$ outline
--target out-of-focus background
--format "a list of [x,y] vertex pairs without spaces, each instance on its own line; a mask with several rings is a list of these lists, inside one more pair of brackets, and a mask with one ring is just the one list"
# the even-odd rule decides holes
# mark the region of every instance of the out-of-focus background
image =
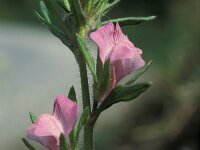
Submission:
[[[153,85],[148,91],[134,101],[127,103],[121,103],[114,106],[109,110],[102,114],[96,126],[95,133],[96,135],[95,140],[96,150],[186,150],[200,150],[200,58],[200,0],[195,0],[124,0],[104,19],[129,16],[141,16],[156,15],[157,19],[152,22],[146,23],[136,26],[123,27],[124,32],[128,35],[135,45],[143,50],[143,56],[146,61],[153,60],[153,64],[148,71],[139,81],[152,81]],[[48,31],[47,27],[39,22],[34,15],[34,9],[37,9],[37,1],[29,0],[1,0],[0,3],[0,134],[0,150],[27,150],[20,140],[20,138],[25,136],[27,128],[30,124],[28,113],[30,111],[38,114],[52,111],[52,106],[55,96],[62,93],[67,93],[71,85],[75,85],[77,92],[80,93],[79,77],[77,73],[78,69],[73,57],[67,48],[55,37]],[[41,146],[33,142],[38,149],[43,149]]]

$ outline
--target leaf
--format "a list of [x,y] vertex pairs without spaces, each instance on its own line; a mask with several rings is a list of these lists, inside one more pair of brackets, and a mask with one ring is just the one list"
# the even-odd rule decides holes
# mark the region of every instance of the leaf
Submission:
[[129,80],[125,85],[130,85],[136,81],[142,74],[146,72],[151,65],[152,63],[152,61],[149,61],[148,64],[147,64],[139,70],[139,72],[132,77],[133,78]]
[[69,98],[73,101],[77,103],[76,93],[74,88],[73,85],[70,89],[69,93],[68,94],[68,98]]
[[105,7],[103,15],[107,14],[110,10],[116,6],[121,0],[116,0],[111,3],[106,5],[106,7]]
[[114,104],[120,102],[125,102],[130,101],[136,98],[137,97],[149,88],[151,84],[149,83],[141,83],[137,84],[128,86],[117,86],[104,101],[100,107],[100,112],[101,112],[110,107]]
[[155,19],[157,17],[155,16],[149,16],[147,17],[128,17],[124,18],[112,19],[104,22],[103,21],[101,25],[103,25],[109,22],[117,23],[117,21],[120,25],[120,26],[135,25],[148,21],[151,21]]
[[94,11],[93,11],[95,15],[101,15],[103,11],[104,11],[108,1],[106,0],[99,0],[99,2],[98,0],[95,8]]
[[89,107],[86,107],[83,111],[82,113],[79,121],[77,130],[76,135],[76,140],[75,140],[77,143],[79,136],[80,132],[82,128],[85,124],[88,118],[89,114]]
[[34,113],[30,112],[29,111],[30,118],[32,123],[36,123],[35,122],[37,118],[37,117]]
[[86,14],[90,14],[90,12],[94,5],[96,1],[97,0],[86,0],[85,3],[85,9],[84,10]]
[[88,66],[92,74],[95,81],[96,83],[97,81],[97,74],[96,76],[94,61],[88,49],[87,48],[87,47],[83,39],[77,34],[76,36],[76,40],[80,48],[81,52],[84,57],[84,59],[85,59]]
[[61,134],[60,137],[60,150],[70,150],[70,147],[66,140],[65,136],[62,132]]
[[80,27],[85,24],[85,17],[82,7],[80,3],[80,0],[69,0],[69,1],[71,5],[71,10],[73,15],[74,15],[79,26]]
[[41,16],[39,12],[35,11],[34,12],[34,13],[37,19],[39,19],[41,23],[45,23],[46,22],[44,18]]
[[36,150],[25,138],[21,138],[21,139],[25,145],[29,150]]
[[70,4],[69,5],[69,0],[63,0],[65,7],[70,11],[71,11]]
[[63,16],[63,12],[62,14],[61,10],[58,5],[54,0],[44,0],[45,3],[50,15],[51,20],[55,23],[53,24],[57,24],[63,31],[69,35],[73,33],[70,32],[72,32],[69,28],[69,26],[67,29],[67,27],[63,20],[62,21]]
[[110,68],[110,62],[111,61],[107,60],[104,65],[103,68],[102,75],[101,75],[97,89],[97,101],[99,100],[102,95],[103,95],[107,88],[110,82],[110,75],[111,77]]
[[68,0],[57,0],[58,4],[68,13],[70,13],[71,9],[70,10],[70,5]]
[[47,9],[45,4],[44,1],[40,1],[39,6],[40,4],[40,9],[43,15],[43,17],[45,21],[45,23],[50,24],[51,24],[51,21],[48,13],[48,9]]
[[73,35],[71,34],[73,34],[71,30],[68,35],[67,33],[66,35],[65,30],[64,32],[62,28],[59,28],[59,25],[56,25],[50,17],[49,14],[49,12],[44,2],[42,1],[40,1],[40,8],[42,15],[42,16],[45,20],[45,22],[48,26],[48,27],[52,33],[62,41],[65,45],[69,47],[70,50],[74,53],[72,50],[71,45],[69,38],[69,37],[73,37]]

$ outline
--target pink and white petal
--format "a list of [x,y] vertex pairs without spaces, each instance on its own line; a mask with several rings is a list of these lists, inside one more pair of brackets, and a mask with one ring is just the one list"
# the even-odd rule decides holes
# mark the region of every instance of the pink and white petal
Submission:
[[[111,55],[111,59],[115,61],[113,61],[111,62],[112,72],[112,76],[115,82],[117,83],[124,77],[134,71],[138,69],[139,68],[143,67],[145,63],[140,54],[135,51],[137,50],[132,50],[132,52],[130,52],[127,48],[125,52],[124,50],[124,54],[121,54],[122,58],[121,56],[122,59],[119,59],[118,55],[120,55],[120,53],[114,54],[114,51],[113,53],[113,57],[112,55]],[[129,55],[132,57],[127,57]],[[117,50],[116,51],[117,53]]]
[[128,58],[126,59],[120,60],[116,60],[116,61],[112,63],[112,77],[116,80],[114,80],[116,84],[124,77],[129,74],[135,70],[135,66],[133,62],[133,59]]
[[134,44],[130,41],[126,35],[124,35],[119,24],[117,22],[114,34],[114,36],[113,36],[115,40],[115,44],[118,44],[120,42],[126,43],[128,45],[133,48],[134,46]]
[[78,105],[74,102],[70,100],[70,99],[63,95],[60,95],[59,97],[58,95],[54,103],[54,107],[53,114],[60,122],[64,130],[65,135],[67,136],[71,132],[75,122],[76,122],[78,115],[78,110],[79,112]]
[[90,34],[91,39],[95,41],[99,48],[99,52],[100,58],[103,64],[105,62],[108,55],[111,51],[113,46],[114,46],[114,42],[113,35],[115,29],[114,28],[114,24],[111,22],[110,22],[105,25],[101,27],[95,31]]
[[141,55],[142,54],[142,50],[139,48],[135,47],[136,52]]
[[35,123],[30,126],[27,131],[27,137],[30,139],[34,140],[38,142],[44,146],[51,150],[55,150],[58,148],[59,144],[59,137],[62,132],[64,132],[61,125],[57,119],[53,116],[48,114],[43,114],[39,116],[38,117]]
[[127,58],[123,59],[119,59],[113,62],[112,61],[111,68],[111,79],[110,83],[107,88],[105,92],[101,98],[100,101],[103,101],[109,94],[117,85],[118,82],[127,75],[131,73],[132,72],[138,68],[137,64],[134,64],[133,58]]
[[133,60],[133,71],[142,67],[145,65],[145,61],[144,61],[139,53],[135,53]]
[[111,52],[108,57],[110,60],[111,64],[117,60],[121,60],[126,59],[128,58],[133,59],[134,55],[135,52],[134,52],[133,48],[126,44],[126,43],[121,42],[119,43],[115,46]]

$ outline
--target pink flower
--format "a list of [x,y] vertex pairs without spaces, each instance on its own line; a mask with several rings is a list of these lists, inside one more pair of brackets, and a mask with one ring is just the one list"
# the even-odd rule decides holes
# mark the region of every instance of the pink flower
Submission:
[[66,97],[61,95],[62,96],[57,96],[56,100],[55,98],[53,113],[52,115],[48,114],[42,114],[38,116],[36,122],[29,127],[27,131],[27,137],[38,142],[49,149],[50,150],[59,150],[59,138],[61,133],[64,133],[66,137],[67,136],[68,136],[72,129],[77,119],[78,115],[78,105]]
[[108,60],[110,61],[111,69],[111,82],[106,92],[103,97],[106,97],[110,92],[117,84],[121,79],[130,73],[141,67],[145,64],[144,60],[141,58],[142,50],[141,50],[133,45],[133,43],[129,41],[128,37],[123,34],[118,22],[115,29],[114,24],[110,22],[105,25],[101,27],[97,30],[96,31],[91,33],[90,36],[96,43],[99,47],[99,52],[100,58],[103,64]]

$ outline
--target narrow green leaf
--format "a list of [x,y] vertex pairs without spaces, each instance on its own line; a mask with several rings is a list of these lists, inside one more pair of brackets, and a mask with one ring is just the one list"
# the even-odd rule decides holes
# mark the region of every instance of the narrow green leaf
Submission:
[[61,9],[60,9],[58,4],[53,0],[44,0],[46,7],[48,10],[48,14],[50,19],[52,23],[50,24],[54,24],[57,27],[64,31],[64,33],[66,33],[69,37],[74,35],[73,34],[73,33],[70,27],[65,24],[63,20],[63,13],[61,11]]
[[37,19],[39,19],[41,23],[45,23],[46,22],[44,18],[41,16],[39,12],[35,11],[34,12],[34,13]]
[[68,94],[68,98],[69,98],[73,101],[77,103],[76,93],[74,88],[73,85],[70,89],[69,93]]
[[149,62],[136,73],[125,85],[130,85],[134,83],[140,76],[146,72],[151,65],[152,63],[152,61]]
[[97,81],[97,74],[96,76],[94,61],[88,49],[87,48],[87,47],[84,40],[77,34],[76,36],[76,40],[78,44],[82,54],[83,55],[90,70],[92,74],[95,81],[96,83]]
[[70,147],[66,140],[65,136],[62,132],[61,134],[60,137],[60,150],[70,150]]
[[71,11],[70,4],[69,5],[69,0],[63,0],[65,7],[70,11]]
[[30,118],[32,123],[36,123],[35,122],[37,118],[37,117],[34,113],[30,112],[29,111]]
[[137,84],[129,86],[117,86],[104,101],[104,103],[102,103],[102,104],[99,109],[100,109],[99,111],[101,112],[110,107],[114,104],[120,102],[125,102],[130,101],[136,98],[137,97],[149,88],[151,84],[149,83],[141,83]]
[[109,22],[117,23],[117,22],[122,26],[132,25],[136,25],[147,21],[151,21],[155,19],[157,17],[155,16],[149,16],[147,17],[130,17],[122,18],[107,20],[109,21],[102,22],[102,26],[103,25]]
[[79,135],[82,128],[85,124],[88,118],[89,114],[89,107],[86,107],[83,111],[82,113],[79,121],[77,130],[76,135],[76,140],[74,141],[78,142]]
[[121,0],[115,0],[111,3],[106,5],[106,7],[105,7],[103,15],[107,14],[110,10],[114,8]]
[[64,27],[69,29],[67,31],[68,33],[62,29],[59,25],[57,25],[56,21],[54,19],[55,15],[54,17],[50,16],[49,12],[44,2],[42,1],[40,1],[40,8],[42,17],[45,19],[45,22],[49,29],[52,33],[53,34],[61,40],[72,52],[72,53],[76,53],[75,52],[73,48],[71,43],[71,39],[74,37],[74,33],[73,33],[72,29],[68,28],[68,27],[67,23]]
[[58,4],[68,13],[70,13],[71,12],[70,5],[68,0],[57,0]]
[[107,89],[110,82],[110,74],[111,76],[110,69],[110,62],[111,61],[107,60],[104,65],[103,68],[102,74],[99,80],[99,83],[97,89],[97,93],[98,91],[97,96],[97,102],[100,98],[104,93]]
[[71,10],[73,15],[74,15],[79,26],[80,27],[85,24],[85,17],[82,7],[80,3],[80,0],[69,0],[69,1],[71,5]]
[[42,13],[46,23],[49,24],[51,24],[51,21],[48,13],[48,9],[47,9],[45,4],[44,1],[40,1],[39,5],[40,3],[40,9]]
[[36,150],[25,138],[21,138],[21,139],[25,145],[29,150]]
[[103,11],[104,11],[108,1],[106,0],[99,0],[97,3],[93,12],[95,13],[93,14],[100,15],[101,15]]
[[86,0],[85,3],[85,7],[84,12],[87,14],[89,14],[93,7],[96,1],[97,0]]
[[70,47],[71,43],[70,42],[69,37],[73,37],[73,32],[69,29],[66,31],[68,32],[66,35],[66,33],[63,29],[58,26],[60,25],[57,25],[55,19],[54,21],[55,16],[52,18],[50,18],[49,14],[50,15],[48,10],[44,2],[42,1],[40,1],[40,11],[41,9],[42,16],[45,20],[45,22],[49,28],[52,33],[60,39],[61,39],[61,40],[66,46]]

